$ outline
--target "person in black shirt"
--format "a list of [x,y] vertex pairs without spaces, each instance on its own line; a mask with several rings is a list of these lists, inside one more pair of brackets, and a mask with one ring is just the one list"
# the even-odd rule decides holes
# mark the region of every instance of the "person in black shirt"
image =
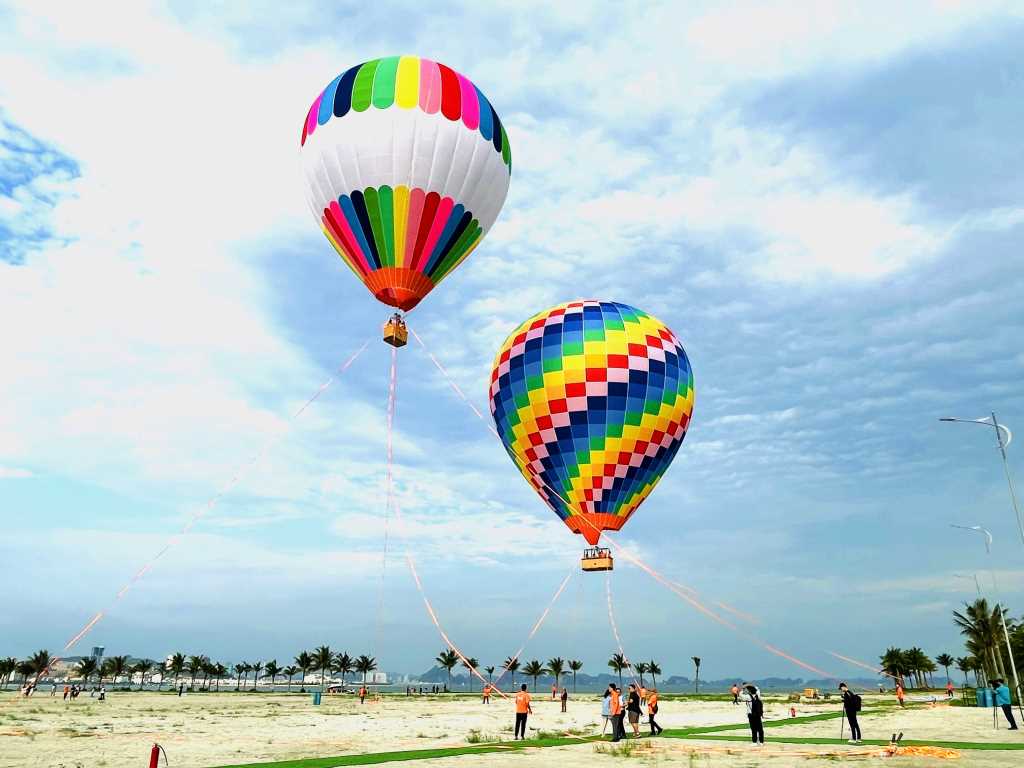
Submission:
[[861,744],[861,730],[859,726],[857,715],[861,707],[861,697],[851,692],[845,682],[839,685],[842,699],[844,714],[850,726],[851,732],[851,738],[848,743],[853,744]]
[[639,724],[641,713],[641,706],[639,693],[636,684],[632,683],[629,686],[629,690],[626,710],[628,718],[634,733],[634,738],[639,738]]

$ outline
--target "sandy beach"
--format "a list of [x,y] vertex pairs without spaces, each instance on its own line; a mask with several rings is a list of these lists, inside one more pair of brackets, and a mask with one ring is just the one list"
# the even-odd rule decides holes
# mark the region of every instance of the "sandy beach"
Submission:
[[[475,743],[511,740],[512,705],[497,698],[484,707],[477,698],[462,696],[415,697],[391,696],[361,706],[353,696],[327,696],[321,706],[313,706],[310,695],[213,693],[185,695],[113,692],[104,703],[87,697],[66,703],[45,693],[26,700],[10,692],[0,697],[0,768],[132,768],[145,765],[153,741],[164,745],[173,768],[203,768],[290,759],[444,747],[466,747]],[[834,762],[838,753],[867,765],[887,759],[869,756],[865,747],[771,743],[760,749],[740,740],[664,738],[635,742],[630,757],[659,764],[719,765],[799,765]],[[898,710],[889,705],[865,713],[862,724],[865,738],[888,738],[893,731],[904,731],[905,738],[992,743],[1024,742],[1017,734],[993,729],[991,711],[944,706]],[[531,750],[437,758],[417,763],[425,766],[552,765],[574,768],[621,759],[606,743],[588,743]],[[539,694],[529,724],[531,736],[587,736],[601,731],[598,697],[584,694],[569,701],[568,713],[560,713],[558,704]],[[659,719],[666,729],[745,722],[744,710],[726,701],[665,701]],[[839,737],[838,719],[768,728],[768,740],[791,737]],[[964,750],[959,757],[965,765],[1000,766],[1018,765],[1024,752]],[[769,721],[787,719],[789,704],[768,700],[765,713]],[[836,710],[835,703],[799,706],[800,716]],[[911,766],[944,763],[934,758],[901,757],[898,764]],[[746,730],[719,732],[714,736],[744,738]]]

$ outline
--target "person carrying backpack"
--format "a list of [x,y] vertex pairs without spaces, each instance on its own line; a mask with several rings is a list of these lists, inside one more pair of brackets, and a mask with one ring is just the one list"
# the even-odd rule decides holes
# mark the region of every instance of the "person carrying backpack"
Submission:
[[849,724],[851,732],[851,737],[848,744],[861,744],[861,731],[858,721],[858,713],[861,709],[862,705],[862,701],[860,696],[850,691],[846,683],[843,682],[838,686],[842,696],[844,714]]
[[742,698],[746,707],[747,716],[751,731],[751,737],[754,744],[764,745],[763,708],[763,703],[761,699],[759,690],[755,685],[745,684],[742,689]]

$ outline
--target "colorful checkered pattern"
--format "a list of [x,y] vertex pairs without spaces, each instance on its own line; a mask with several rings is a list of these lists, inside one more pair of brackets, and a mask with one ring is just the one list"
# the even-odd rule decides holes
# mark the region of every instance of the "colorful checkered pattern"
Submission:
[[619,303],[589,300],[569,302],[537,314],[518,327],[503,344],[493,366],[490,388],[491,413],[506,449],[527,480],[568,526],[595,545],[602,530],[618,530],[649,494],[672,461],[685,436],[694,404],[693,376],[685,351],[675,335],[657,319],[635,308]]

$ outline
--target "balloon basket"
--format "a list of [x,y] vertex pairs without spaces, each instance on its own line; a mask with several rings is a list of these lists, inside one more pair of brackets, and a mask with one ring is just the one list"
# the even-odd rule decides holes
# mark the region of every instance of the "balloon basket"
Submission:
[[383,341],[392,346],[398,348],[405,346],[408,340],[408,330],[403,319],[399,313],[395,313],[385,324],[383,330]]
[[582,571],[587,572],[613,571],[614,562],[609,548],[596,547],[584,550],[581,562]]

